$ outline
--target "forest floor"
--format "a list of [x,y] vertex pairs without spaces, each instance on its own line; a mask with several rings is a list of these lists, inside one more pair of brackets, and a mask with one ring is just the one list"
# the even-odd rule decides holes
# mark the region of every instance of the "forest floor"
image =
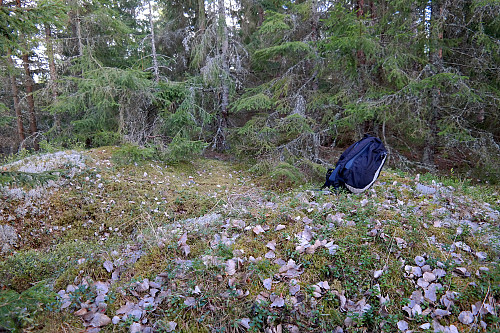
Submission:
[[[2,173],[18,172],[17,181],[0,187],[0,328],[16,332],[394,332],[500,332],[500,187],[490,185],[474,185],[463,179],[408,174],[386,168],[370,190],[360,195],[311,191],[312,184],[280,191],[270,180],[255,176],[241,163],[206,158],[175,165],[149,161],[138,164],[120,165],[112,160],[113,146],[87,151],[69,151],[29,157],[2,167]],[[30,177],[29,173],[38,173],[41,178]]]

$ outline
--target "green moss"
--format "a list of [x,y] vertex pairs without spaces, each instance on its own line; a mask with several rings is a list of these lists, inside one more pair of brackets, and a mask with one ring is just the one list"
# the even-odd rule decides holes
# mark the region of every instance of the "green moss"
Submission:
[[65,271],[70,270],[77,265],[77,260],[83,257],[92,258],[96,249],[92,243],[74,242],[57,245],[48,251],[27,250],[18,252],[0,263],[0,280],[4,286],[8,287],[20,292],[29,288],[35,282],[43,280],[54,280],[63,274]]

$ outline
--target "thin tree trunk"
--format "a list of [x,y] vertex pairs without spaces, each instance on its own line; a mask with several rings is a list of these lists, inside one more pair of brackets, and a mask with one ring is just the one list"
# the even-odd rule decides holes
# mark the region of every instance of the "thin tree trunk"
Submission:
[[21,145],[25,139],[25,136],[21,109],[18,89],[15,76],[13,72],[14,70],[14,63],[12,59],[10,49],[8,49],[7,54],[7,60],[9,67],[9,74],[11,86],[12,96],[13,94],[14,109],[16,114],[17,124],[18,137]]
[[[426,138],[422,159],[422,163],[431,166],[435,166],[435,153],[437,148],[438,132],[438,128],[437,124],[439,119],[440,99],[441,93],[439,87],[432,87],[431,92],[429,110],[430,115],[429,122],[429,134]],[[442,12],[443,9],[440,1],[434,0],[431,5],[431,45],[430,62],[432,69],[432,74],[434,75],[442,72],[443,68],[442,49],[440,45],[443,38],[443,31],[441,26]]]
[[[57,88],[57,73],[55,65],[53,43],[51,33],[51,28],[47,23],[45,26],[45,34],[49,67],[51,80],[50,85],[52,95],[53,103],[57,99],[58,95]],[[57,134],[60,130],[60,119],[58,114],[54,112],[54,124]]]
[[22,56],[24,70],[25,72],[26,97],[28,105],[28,109],[30,128],[31,135],[35,136],[34,137],[34,148],[37,152],[39,149],[38,141],[36,137],[38,131],[35,110],[33,94],[33,87],[34,85],[29,66],[30,61],[29,60],[29,56],[27,53]]
[[[31,135],[34,136],[34,148],[37,152],[39,149],[38,141],[36,137],[38,129],[37,128],[37,124],[35,110],[34,106],[33,91],[33,81],[30,70],[29,65],[29,56],[27,52],[27,47],[26,52],[22,57],[25,74],[26,97],[28,104],[28,109],[30,128]],[[21,8],[21,0],[16,0],[16,4],[18,8]]]
[[198,0],[198,26],[200,31],[203,32],[205,31],[206,27],[206,17],[205,4],[205,0]]
[[151,2],[150,0],[148,1],[149,11],[149,21],[151,32],[152,53],[153,61],[154,74],[155,78],[155,82],[158,83],[159,81],[159,70],[158,66],[156,50],[155,43],[155,38],[153,21],[152,14],[152,9]]
[[[361,19],[364,14],[364,0],[357,0],[357,15],[359,22],[359,35],[360,39],[362,35],[362,23]],[[364,65],[365,63],[365,55],[363,50],[359,49],[357,52],[357,57],[359,65]]]
[[79,9],[77,9],[76,14],[76,30],[78,45],[78,55],[81,56],[83,55],[83,45],[81,31],[81,24],[80,20]]
[[221,80],[221,98],[220,111],[218,114],[218,126],[215,141],[216,149],[220,151],[228,149],[226,138],[227,121],[228,115],[227,110],[229,102],[229,84],[228,80],[229,76],[228,49],[228,34],[226,21],[224,0],[218,0],[218,20],[220,35],[219,34],[220,42],[220,54],[223,72]]
[[319,56],[317,50],[318,33],[319,19],[318,7],[317,0],[312,0],[311,9],[312,13],[311,14],[312,19],[311,20],[311,38],[315,48],[315,58],[313,62],[313,71],[312,90],[317,92],[318,88],[318,65],[319,67],[318,60]]

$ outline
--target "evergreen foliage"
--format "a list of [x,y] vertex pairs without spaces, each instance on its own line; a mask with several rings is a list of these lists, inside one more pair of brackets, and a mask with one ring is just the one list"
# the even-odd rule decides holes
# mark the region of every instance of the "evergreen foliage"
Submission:
[[[158,154],[170,155],[173,160],[201,152],[207,147],[229,149],[239,156],[292,158],[296,166],[304,155],[324,164],[318,154],[319,148],[337,143],[348,145],[366,132],[381,136],[396,158],[391,161],[409,161],[407,151],[415,151],[410,163],[432,169],[435,164],[447,167],[452,164],[492,170],[499,160],[500,52],[500,3],[496,0],[454,1],[333,1],[244,0],[229,4],[223,1],[207,2],[198,0],[153,2],[153,24],[138,14],[148,10],[140,0],[85,2],[52,0],[21,3],[4,0],[0,9],[0,54],[6,62],[10,59],[14,65],[0,67],[2,77],[18,88],[21,113],[14,113],[13,90],[7,87],[0,88],[0,122],[3,136],[12,136],[0,142],[8,152],[44,138],[61,147],[77,143],[93,146],[128,143],[135,147],[155,147]],[[19,57],[26,54],[37,79],[34,96],[39,130],[20,143],[15,132],[29,125],[23,106],[26,95]],[[44,52],[49,42],[54,45],[55,73],[49,72]],[[155,45],[157,65],[153,62],[151,41]],[[52,32],[51,39],[41,30],[42,26]],[[159,72],[159,80],[152,76],[153,69]],[[156,39],[151,40],[152,28]]]
[[56,303],[56,295],[44,282],[39,282],[34,286],[19,293],[13,290],[0,290],[0,328],[13,332],[23,332],[25,328],[31,326],[33,323],[35,318],[49,306]]

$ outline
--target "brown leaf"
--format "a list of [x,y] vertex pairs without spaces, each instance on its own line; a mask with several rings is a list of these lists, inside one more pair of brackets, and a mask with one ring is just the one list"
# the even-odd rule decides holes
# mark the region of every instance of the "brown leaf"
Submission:
[[232,259],[231,259],[227,261],[226,266],[226,273],[231,276],[232,274],[233,276],[236,272],[236,262]]
[[184,302],[184,306],[185,305],[189,307],[194,306],[196,303],[196,299],[193,297],[187,297]]
[[270,278],[268,278],[262,281],[264,286],[267,290],[271,290],[272,286],[272,279]]
[[187,239],[187,232],[185,232],[178,241],[178,245],[180,246],[182,245],[186,245]]
[[258,225],[256,226],[252,229],[254,233],[258,235],[259,234],[265,232],[265,231],[262,227],[261,225]]
[[277,250],[276,249],[276,241],[274,240],[272,241],[267,243],[266,247],[273,251]]

